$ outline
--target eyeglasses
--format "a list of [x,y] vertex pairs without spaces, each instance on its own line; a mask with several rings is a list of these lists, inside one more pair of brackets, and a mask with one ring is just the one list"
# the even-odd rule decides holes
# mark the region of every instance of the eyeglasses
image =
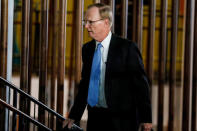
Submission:
[[82,21],[84,26],[87,24],[92,25],[97,22],[102,20],[104,19],[100,19],[98,20],[93,21],[89,20],[84,20]]

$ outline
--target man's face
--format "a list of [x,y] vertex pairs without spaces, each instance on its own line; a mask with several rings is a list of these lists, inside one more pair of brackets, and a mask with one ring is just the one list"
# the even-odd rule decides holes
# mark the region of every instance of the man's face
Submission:
[[110,29],[109,24],[107,19],[101,19],[99,12],[99,9],[97,7],[93,7],[91,8],[86,12],[85,19],[85,27],[87,30],[91,38],[92,38],[98,41],[102,41],[106,36],[106,32],[108,35],[109,29]]

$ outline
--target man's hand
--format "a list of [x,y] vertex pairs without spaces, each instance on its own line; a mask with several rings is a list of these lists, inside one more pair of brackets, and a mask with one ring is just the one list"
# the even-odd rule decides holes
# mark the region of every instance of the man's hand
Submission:
[[142,130],[139,131],[151,131],[152,127],[152,123],[142,123],[140,126]]
[[67,120],[63,121],[63,128],[68,125],[68,128],[71,128],[74,122],[74,120],[72,119],[68,119],[70,118],[66,119]]

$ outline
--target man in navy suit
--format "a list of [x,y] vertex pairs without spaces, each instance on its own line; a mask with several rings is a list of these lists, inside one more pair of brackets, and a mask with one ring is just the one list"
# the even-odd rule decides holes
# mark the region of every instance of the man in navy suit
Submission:
[[148,80],[145,73],[141,55],[136,44],[128,40],[119,37],[111,33],[112,19],[112,12],[109,6],[97,3],[89,6],[85,16],[84,25],[93,40],[85,44],[82,49],[82,59],[83,63],[82,72],[82,77],[79,86],[79,90],[72,108],[69,114],[69,118],[63,123],[70,128],[74,122],[79,122],[84,111],[87,105],[88,112],[87,131],[137,131],[140,125],[144,131],[150,131],[152,127],[152,119]]

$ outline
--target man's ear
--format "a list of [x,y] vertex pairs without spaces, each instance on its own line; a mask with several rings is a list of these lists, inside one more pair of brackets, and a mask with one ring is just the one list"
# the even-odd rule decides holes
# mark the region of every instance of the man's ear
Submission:
[[110,26],[110,24],[109,19],[104,19],[105,24],[109,26]]

